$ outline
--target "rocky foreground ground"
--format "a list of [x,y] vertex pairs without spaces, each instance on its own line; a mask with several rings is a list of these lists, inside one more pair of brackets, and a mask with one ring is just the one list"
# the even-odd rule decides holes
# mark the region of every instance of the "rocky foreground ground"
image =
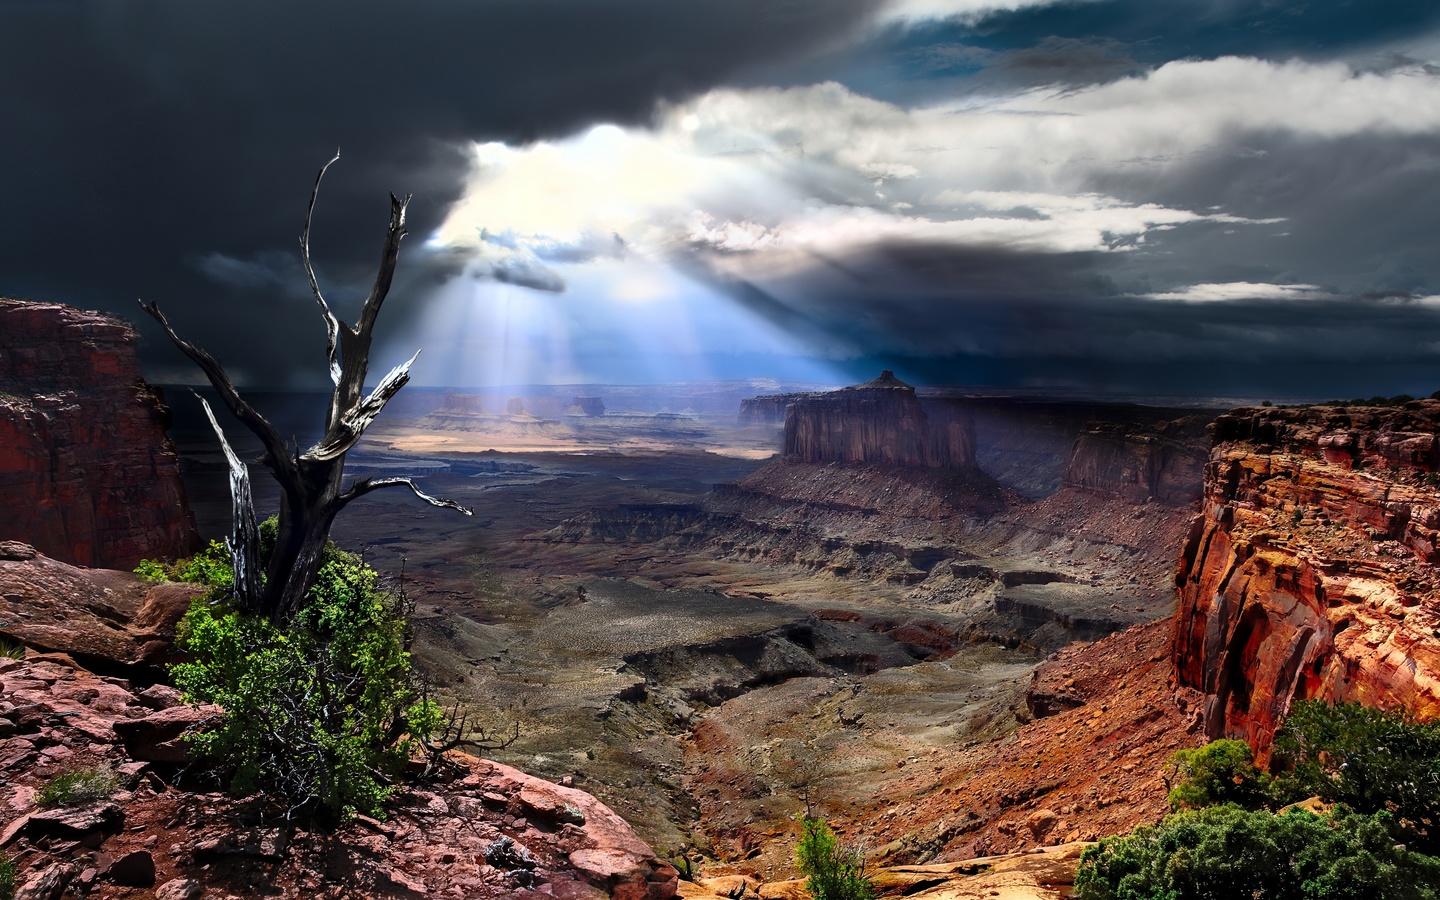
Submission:
[[[187,762],[182,734],[220,712],[217,708],[179,706],[175,690],[159,685],[140,690],[123,678],[95,676],[65,654],[38,654],[23,660],[0,659],[0,847],[20,868],[18,900],[51,900],[62,897],[115,897],[178,900],[262,896],[393,897],[548,897],[583,900],[608,896],[633,900],[666,900],[676,894],[676,870],[654,854],[622,819],[585,792],[537,779],[503,765],[460,755],[449,756],[450,766],[430,784],[409,784],[396,796],[387,822],[360,817],[330,834],[289,821],[261,801],[231,799]],[[46,784],[63,773],[114,773],[114,790],[75,804],[43,806],[38,801]]]

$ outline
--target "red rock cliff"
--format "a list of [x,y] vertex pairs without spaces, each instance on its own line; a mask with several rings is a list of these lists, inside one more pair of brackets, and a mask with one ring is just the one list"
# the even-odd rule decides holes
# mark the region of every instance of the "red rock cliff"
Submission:
[[52,558],[78,565],[128,569],[145,557],[174,557],[189,554],[198,544],[173,448],[165,435],[168,412],[153,389],[141,379],[135,350],[137,335],[127,324],[114,318],[61,305],[0,299],[0,539],[25,541]]
[[1063,486],[1110,494],[1141,503],[1154,500],[1174,505],[1184,505],[1200,497],[1205,460],[1203,418],[1186,417],[1147,425],[1128,423],[1096,423],[1089,426],[1076,440],[1063,476]]
[[1440,490],[1436,486],[1436,435],[1440,430],[1440,401],[1416,401],[1399,408],[1248,408],[1220,417],[1212,427],[1215,443],[1206,468],[1203,513],[1193,521],[1176,574],[1180,597],[1172,645],[1179,682],[1204,692],[1207,735],[1241,737],[1267,755],[1273,733],[1294,700],[1312,698],[1405,708],[1424,719],[1440,717]]
[[784,458],[807,463],[832,462],[878,463],[913,467],[968,469],[976,467],[974,425],[964,412],[948,409],[927,411],[916,396],[914,388],[898,379],[888,370],[871,382],[828,393],[798,396],[787,406],[784,437]]

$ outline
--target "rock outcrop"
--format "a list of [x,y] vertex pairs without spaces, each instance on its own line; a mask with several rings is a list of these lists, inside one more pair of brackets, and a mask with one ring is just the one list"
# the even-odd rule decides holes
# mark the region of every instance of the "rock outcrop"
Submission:
[[156,391],[142,381],[136,354],[137,335],[129,325],[112,317],[59,305],[0,299],[0,540],[25,541],[52,558],[79,565],[130,569],[142,558],[172,558],[187,555],[199,547],[174,451],[165,434],[169,414]]
[[[173,740],[187,725],[200,727],[217,710],[176,706],[173,692],[139,691],[124,679],[96,677],[65,654],[48,654],[17,660],[0,658],[0,828],[0,847],[17,865],[21,897],[112,896],[143,898],[283,896],[412,897],[416,896],[614,898],[626,900],[668,900],[676,894],[677,876],[617,814],[583,791],[543,781],[497,763],[452,754],[448,776],[432,784],[407,786],[393,801],[395,815],[385,823],[361,816],[331,833],[311,831],[275,816],[261,816],[255,802],[193,789],[165,750],[185,749]],[[58,772],[86,771],[114,777],[113,788],[90,801],[45,808],[36,802],[39,792]]]
[[787,405],[784,436],[784,459],[809,463],[841,462],[883,464],[922,468],[973,469],[975,465],[975,440],[973,423],[961,410],[948,409],[942,414],[924,409],[913,388],[885,370],[876,380],[837,391],[800,397]]
[[149,584],[130,572],[79,568],[40,555],[31,546],[14,542],[0,542],[0,636],[36,650],[62,652],[106,670],[140,667],[157,672],[160,665],[171,660],[175,627],[195,597],[207,590],[197,585],[171,583]]
[[1172,505],[1184,505],[1200,498],[1206,455],[1204,444],[1204,420],[1200,417],[1189,417],[1150,425],[1127,423],[1094,423],[1077,438],[1063,476],[1063,486],[1110,494],[1141,503],[1153,500]]
[[1176,574],[1181,598],[1172,642],[1179,680],[1204,692],[1206,734],[1245,738],[1265,757],[1276,727],[1295,700],[1310,698],[1403,708],[1424,719],[1440,717],[1440,491],[1436,486],[1436,435],[1440,430],[1440,401],[1414,401],[1401,408],[1245,408],[1219,418],[1213,426],[1215,444],[1206,469],[1204,511],[1192,524]]

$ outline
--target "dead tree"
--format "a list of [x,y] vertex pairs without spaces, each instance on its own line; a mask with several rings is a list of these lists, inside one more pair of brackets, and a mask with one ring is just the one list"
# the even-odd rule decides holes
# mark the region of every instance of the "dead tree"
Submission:
[[281,487],[277,543],[261,578],[258,537],[246,468],[231,449],[208,404],[204,407],[225,451],[231,470],[234,531],[227,543],[231,552],[237,602],[244,608],[283,624],[298,610],[317,575],[334,518],[350,502],[381,488],[406,486],[425,502],[471,515],[474,510],[424,493],[409,477],[361,478],[347,486],[343,484],[345,457],[387,403],[409,380],[408,371],[416,356],[390,371],[367,395],[363,392],[374,325],[392,283],[410,196],[400,199],[390,194],[391,212],[378,273],[354,327],[339,321],[322,295],[310,256],[311,221],[323,175],[339,157],[338,153],[320,169],[308,206],[300,241],[302,258],[312,292],[327,328],[329,372],[334,385],[321,440],[302,453],[297,447],[288,450],[277,429],[241,396],[217,358],[180,337],[154,301],[140,306],[159,323],[174,344],[200,367],[231,413],[263,443],[263,461]]

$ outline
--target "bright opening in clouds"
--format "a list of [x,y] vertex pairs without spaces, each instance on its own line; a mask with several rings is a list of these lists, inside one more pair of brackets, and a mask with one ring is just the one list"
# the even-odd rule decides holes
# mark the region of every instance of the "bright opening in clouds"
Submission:
[[[1187,281],[1173,260],[1220,238],[1286,250],[1288,208],[1251,197],[1243,205],[1175,203],[1173,185],[1220,161],[1241,169],[1270,155],[1258,145],[1280,139],[1319,144],[1375,133],[1428,134],[1440,129],[1440,80],[1413,64],[1381,73],[1355,71],[1346,64],[1228,58],[1169,63],[1141,76],[1079,89],[1042,88],[912,109],[877,101],[832,82],[795,88],[719,89],[661,108],[649,126],[599,125],[565,138],[515,146],[492,142],[472,145],[465,192],[426,246],[461,269],[461,277],[440,290],[423,344],[442,344],[461,294],[492,344],[506,334],[511,344],[465,356],[488,361],[455,377],[599,380],[644,377],[643,357],[687,378],[721,375],[752,355],[789,361],[768,374],[844,377],[826,367],[876,353],[1056,355],[1048,339],[977,342],[966,307],[1053,302],[1080,308],[1093,301],[1317,301],[1378,288],[1361,280],[1327,286],[1254,280]],[[1137,260],[1114,268],[1098,297],[1019,274],[978,298],[962,270],[938,276],[874,256],[880,252],[934,257],[996,254],[1049,262],[1125,255]],[[1124,353],[1136,360],[1153,356],[1152,334],[1137,329]],[[782,311],[814,326],[799,333],[780,327]],[[914,313],[910,324],[876,312],[881,305]],[[447,378],[438,360],[422,376]],[[1226,201],[1222,190],[1204,201]]]

